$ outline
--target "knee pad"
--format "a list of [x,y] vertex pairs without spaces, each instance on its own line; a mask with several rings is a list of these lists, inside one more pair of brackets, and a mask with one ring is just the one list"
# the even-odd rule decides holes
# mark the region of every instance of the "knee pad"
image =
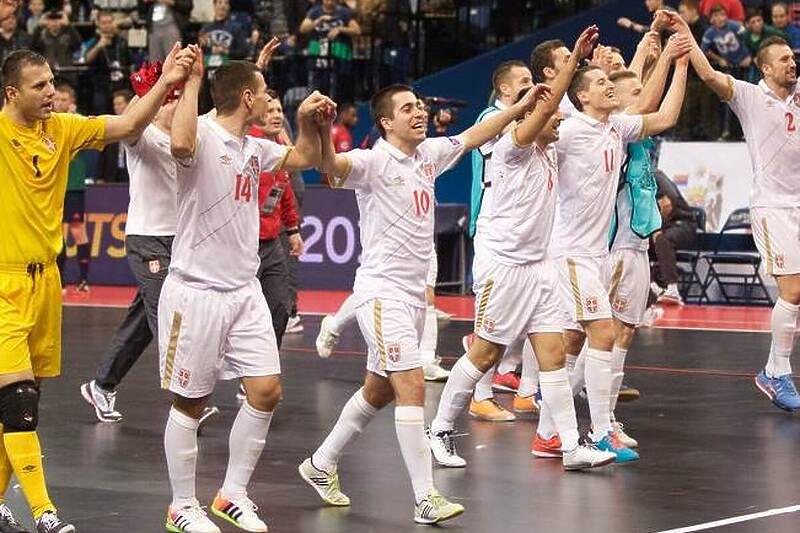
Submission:
[[4,425],[4,433],[25,432],[35,431],[38,425],[38,414],[39,390],[34,381],[22,381],[0,388],[0,421]]

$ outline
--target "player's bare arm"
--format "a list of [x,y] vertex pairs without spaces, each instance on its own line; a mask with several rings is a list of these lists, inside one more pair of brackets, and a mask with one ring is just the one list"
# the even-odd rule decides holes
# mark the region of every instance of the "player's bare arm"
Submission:
[[639,103],[627,111],[632,114],[643,114],[655,112],[663,95],[668,75],[672,64],[679,58],[689,53],[692,47],[691,38],[683,34],[674,34],[669,39],[653,70],[652,74],[644,85]]
[[579,63],[591,54],[593,48],[599,37],[598,28],[593,25],[584,30],[577,40],[567,63],[560,71],[553,83],[551,88],[552,94],[542,98],[536,105],[534,109],[519,126],[515,134],[515,142],[524,146],[532,143],[556,111],[570,84]]
[[335,109],[335,103],[327,97],[316,91],[304,100],[299,107],[297,112],[298,134],[294,150],[289,154],[284,164],[284,170],[304,170],[319,166],[321,162],[321,153],[320,136],[315,123],[315,115],[327,109]]
[[678,120],[682,106],[685,93],[689,59],[686,54],[676,61],[672,82],[665,98],[658,112],[645,115],[642,118],[642,137],[652,136],[660,133],[674,126]]
[[332,188],[336,188],[341,181],[346,177],[351,165],[350,161],[346,154],[336,154],[334,144],[331,135],[331,126],[333,121],[334,115],[330,113],[323,112],[317,115],[317,124],[321,142],[321,159],[320,170],[333,178],[330,183]]
[[204,73],[201,48],[190,45],[196,57],[189,76],[185,85],[174,116],[170,136],[170,147],[173,157],[180,159],[190,158],[194,155],[197,139],[198,101]]
[[144,129],[151,123],[170,89],[176,84],[186,79],[190,72],[195,59],[195,55],[188,47],[182,50],[177,42],[164,62],[162,75],[153,87],[128,113],[118,116],[105,116],[105,136],[104,141],[106,145],[116,142],[135,139],[139,137]]

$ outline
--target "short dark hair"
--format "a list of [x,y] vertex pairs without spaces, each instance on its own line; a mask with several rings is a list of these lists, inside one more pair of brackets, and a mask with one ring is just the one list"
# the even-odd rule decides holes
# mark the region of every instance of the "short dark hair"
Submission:
[[492,80],[493,88],[496,93],[499,92],[499,85],[505,81],[512,69],[516,67],[527,68],[524,62],[517,60],[510,60],[502,63],[494,70]]
[[709,17],[718,12],[722,12],[726,14],[727,17],[727,11],[724,6],[718,3],[712,6],[709,12]]
[[545,81],[544,72],[544,68],[554,68],[553,52],[557,49],[562,47],[566,47],[565,43],[559,39],[553,39],[544,41],[536,46],[531,53],[530,62],[530,68],[532,73],[533,79],[536,83],[541,83]]
[[416,95],[412,87],[402,84],[393,84],[378,90],[371,99],[370,104],[370,109],[373,120],[382,137],[385,137],[386,132],[380,122],[381,118],[392,118],[394,110],[392,100],[395,95],[404,92],[410,92]]
[[77,97],[75,89],[68,83],[63,82],[56,84],[55,91],[68,94],[72,101],[75,102],[77,101]]
[[608,75],[609,80],[613,83],[619,80],[628,79],[639,79],[638,75],[634,72],[630,70],[618,70]]
[[18,87],[21,81],[21,73],[23,68],[30,65],[35,66],[47,65],[47,59],[39,53],[25,49],[21,49],[13,52],[8,55],[3,63],[0,77],[2,78],[4,87],[11,86]]
[[338,109],[340,114],[344,111],[348,109],[357,109],[357,107],[354,102],[348,101],[338,105]]
[[134,92],[129,89],[121,89],[113,92],[112,95],[112,100],[118,97],[121,97],[125,99],[125,101],[129,103],[134,97]]
[[780,36],[772,36],[763,40],[760,45],[757,53],[755,59],[756,66],[760,69],[765,62],[768,48],[775,46],[789,46],[788,42]]
[[276,90],[268,88],[265,93],[271,98],[280,100],[280,96],[278,92]]
[[577,93],[586,89],[588,85],[587,78],[587,73],[596,70],[602,70],[600,67],[592,65],[578,68],[574,75],[567,93],[569,99],[578,111],[583,111],[583,106],[577,96]]
[[95,19],[97,22],[102,17],[110,17],[114,18],[114,14],[112,11],[106,10],[101,10],[97,12]]
[[753,18],[756,17],[761,17],[763,20],[763,14],[760,8],[752,7],[746,9],[745,21],[748,22]]
[[772,8],[769,9],[774,10],[774,8],[778,6],[780,7],[787,13],[789,12],[788,5],[787,3],[783,2],[774,2],[771,7]]
[[211,94],[214,105],[218,113],[223,114],[233,111],[238,107],[243,92],[248,89],[253,91],[257,91],[256,74],[260,71],[255,64],[247,61],[234,60],[220,67],[215,71],[211,80]]

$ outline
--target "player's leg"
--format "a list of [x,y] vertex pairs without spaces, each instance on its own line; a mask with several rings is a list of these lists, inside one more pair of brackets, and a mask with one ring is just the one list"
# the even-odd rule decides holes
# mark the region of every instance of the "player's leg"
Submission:
[[279,239],[260,241],[259,250],[260,265],[257,274],[260,283],[262,292],[268,304],[278,347],[282,346],[282,340],[289,318],[289,311],[288,307],[289,301],[288,286],[287,282],[289,275],[284,249]]
[[350,294],[345,300],[334,315],[327,315],[321,320],[320,330],[315,343],[319,357],[329,358],[338,342],[340,333],[346,325],[355,319],[358,306],[358,301],[354,294]]
[[754,239],[767,269],[776,279],[779,296],[772,311],[771,320],[771,331],[772,335],[769,355],[765,368],[755,377],[755,384],[777,407],[789,411],[800,410],[800,398],[792,378],[792,370],[790,361],[800,309],[800,245],[796,237],[800,227],[800,208],[778,209],[753,208],[751,214]]
[[338,476],[338,462],[347,445],[357,438],[374,417],[378,411],[394,401],[394,391],[387,377],[383,376],[371,371],[367,371],[363,386],[352,395],[343,408],[339,417],[333,427],[317,450],[299,466],[298,470],[302,478],[314,488],[326,504],[334,506],[350,506],[350,499],[341,491]]
[[0,532],[7,533],[28,533],[28,531],[21,526],[14,516],[11,510],[6,504],[6,500],[5,496],[9,486],[13,468],[8,458],[5,447],[2,443],[2,437],[4,430],[2,425],[0,425]]
[[516,412],[524,413],[537,412],[539,409],[539,402],[541,400],[537,397],[539,393],[539,366],[531,342],[524,342],[522,349],[522,373],[518,390],[513,402],[513,407]]
[[574,396],[578,394],[585,386],[586,341],[586,333],[581,329],[570,329],[577,326],[570,326],[570,328],[565,329],[563,335],[566,356],[565,357],[565,365],[570,379],[570,383]]
[[429,275],[426,287],[426,298],[425,321],[420,341],[420,350],[423,363],[423,370],[426,381],[445,381],[449,375],[449,371],[441,367],[440,360],[437,356],[438,332],[438,320],[435,306],[436,300],[434,286],[435,288],[435,269],[433,275],[429,270]]
[[79,269],[79,278],[76,290],[83,292],[87,292],[89,288],[88,281],[88,277],[90,266],[91,255],[87,229],[85,221],[85,212],[79,212],[70,224],[70,232],[77,248],[77,257]]

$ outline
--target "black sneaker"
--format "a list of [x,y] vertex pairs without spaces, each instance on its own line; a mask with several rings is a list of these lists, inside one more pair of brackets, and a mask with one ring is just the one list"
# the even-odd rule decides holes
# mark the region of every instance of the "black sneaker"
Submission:
[[59,518],[55,512],[50,511],[46,512],[36,520],[36,533],[75,533],[75,528],[74,526],[63,521]]
[[0,502],[0,533],[29,533],[29,531],[25,529],[17,522],[9,508],[4,504]]

